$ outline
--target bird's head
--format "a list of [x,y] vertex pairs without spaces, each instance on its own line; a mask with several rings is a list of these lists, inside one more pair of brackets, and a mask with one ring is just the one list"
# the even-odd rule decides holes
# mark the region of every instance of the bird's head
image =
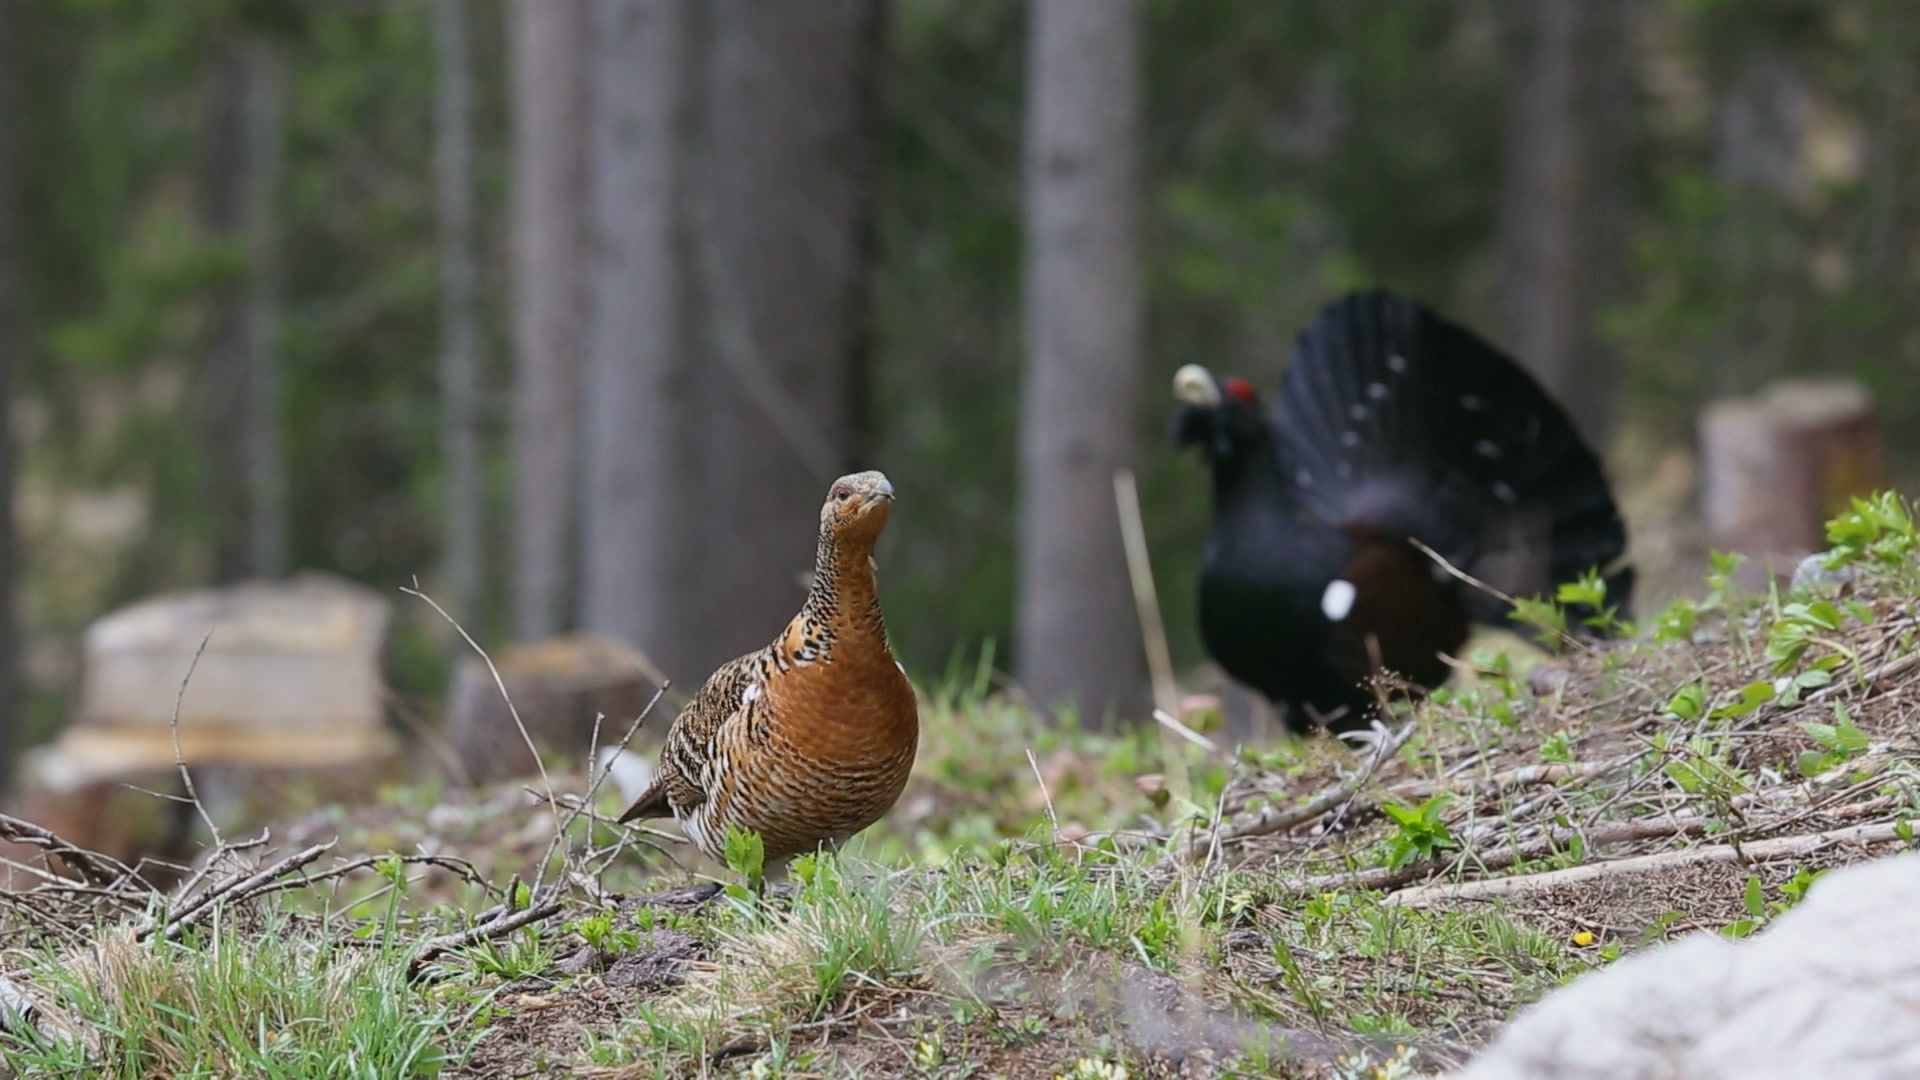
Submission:
[[821,513],[821,528],[841,542],[871,546],[883,530],[894,498],[894,491],[890,482],[882,472],[870,470],[839,477],[831,487]]
[[1220,379],[1199,364],[1188,364],[1177,370],[1173,382],[1173,395],[1177,405],[1173,427],[1173,439],[1179,447],[1198,446],[1210,462],[1220,462],[1265,438],[1265,421],[1258,393],[1246,379],[1235,376]]

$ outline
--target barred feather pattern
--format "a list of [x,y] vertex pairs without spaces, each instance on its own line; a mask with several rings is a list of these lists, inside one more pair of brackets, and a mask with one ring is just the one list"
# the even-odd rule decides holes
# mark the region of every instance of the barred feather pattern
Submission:
[[[670,814],[700,851],[721,860],[729,827],[759,833],[770,861],[841,842],[883,817],[898,798],[912,768],[918,741],[917,711],[912,687],[890,650],[871,553],[887,508],[837,507],[832,497],[823,511],[813,579],[805,604],[774,642],[718,668],[677,717],[664,744],[658,777],[621,820]],[[844,478],[835,487],[853,481],[883,487],[890,503],[892,490],[876,472]]]

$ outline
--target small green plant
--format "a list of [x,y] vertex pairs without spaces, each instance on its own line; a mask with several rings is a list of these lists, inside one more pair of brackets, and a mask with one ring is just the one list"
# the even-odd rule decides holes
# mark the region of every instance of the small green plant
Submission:
[[1603,631],[1613,631],[1618,625],[1618,605],[1607,605],[1607,587],[1598,567],[1587,569],[1576,581],[1562,583],[1556,589],[1555,600],[1558,605],[1581,613],[1581,624]]
[[1538,631],[1543,645],[1556,652],[1569,636],[1567,613],[1555,603],[1533,598],[1521,597],[1514,600],[1513,607],[1513,617],[1515,621]]
[[1573,760],[1571,740],[1567,732],[1557,731],[1542,742],[1539,751],[1540,757],[1546,762],[1556,764],[1571,764]]
[[1911,507],[1894,492],[1884,492],[1868,498],[1853,498],[1848,511],[1828,522],[1826,531],[1830,549],[1824,563],[1829,570],[1862,563],[1881,569],[1895,569],[1903,565],[1909,556],[1920,549],[1920,532]]
[[729,869],[744,879],[745,885],[729,884],[726,888],[727,894],[737,900],[744,901],[761,892],[765,881],[765,843],[758,833],[730,824],[727,828],[723,851],[725,861]]
[[635,929],[616,927],[612,913],[601,912],[568,923],[567,929],[580,936],[591,949],[604,955],[630,951],[638,946],[639,934]]
[[502,941],[483,941],[466,950],[467,959],[475,972],[484,975],[492,975],[508,981],[542,975],[552,967],[552,955],[536,927],[526,927]]
[[1869,737],[1857,727],[1843,703],[1834,702],[1835,722],[1831,724],[1808,722],[1801,724],[1801,728],[1819,749],[1801,752],[1797,760],[1797,767],[1803,776],[1810,778],[1823,774],[1865,752],[1870,743]]
[[1655,618],[1651,636],[1655,643],[1667,645],[1691,642],[1700,610],[1698,605],[1690,599],[1682,598],[1673,601]]
[[1800,867],[1790,879],[1779,887],[1781,900],[1768,900],[1762,880],[1750,874],[1746,879],[1742,891],[1742,904],[1748,915],[1722,928],[1721,934],[1730,938],[1744,938],[1769,924],[1786,911],[1796,906],[1803,900],[1814,883],[1825,874],[1826,870],[1812,871]]
[[1415,806],[1387,803],[1381,809],[1396,825],[1396,832],[1388,838],[1383,864],[1395,869],[1406,866],[1417,859],[1429,858],[1439,851],[1457,847],[1457,840],[1439,819],[1450,798],[1444,793],[1432,797]]

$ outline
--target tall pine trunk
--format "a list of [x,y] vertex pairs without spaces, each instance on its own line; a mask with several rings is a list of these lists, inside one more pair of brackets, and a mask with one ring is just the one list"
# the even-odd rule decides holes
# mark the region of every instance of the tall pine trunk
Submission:
[[436,59],[435,117],[436,218],[439,267],[441,333],[439,363],[441,442],[444,498],[443,583],[450,610],[472,619],[479,607],[484,560],[479,389],[479,261],[474,208],[473,95],[470,0],[435,0],[434,22]]
[[1503,304],[1510,347],[1564,405],[1587,436],[1598,440],[1608,428],[1614,364],[1595,330],[1599,305],[1619,268],[1626,202],[1625,152],[1634,104],[1627,37],[1631,0],[1539,0],[1513,8],[1523,40],[1508,129],[1501,243],[1504,267]]
[[511,318],[514,347],[513,432],[515,476],[513,506],[513,614],[516,633],[525,639],[551,635],[567,625],[566,603],[576,511],[581,367],[581,325],[584,312],[584,222],[586,110],[587,11],[581,0],[513,0],[509,14],[512,89]]
[[233,33],[216,45],[204,97],[198,208],[203,229],[238,255],[241,271],[214,296],[210,313],[207,364],[201,394],[208,461],[207,498],[213,529],[216,579],[231,580],[247,576],[278,577],[287,571],[289,526],[277,335],[281,286],[280,230],[277,198],[283,153],[282,104],[284,76],[281,58],[270,43]]
[[1030,7],[1025,146],[1025,371],[1021,405],[1018,669],[1029,692],[1045,706],[1075,702],[1089,718],[1139,701],[1145,684],[1143,655],[1114,499],[1113,475],[1132,460],[1137,386],[1142,375],[1142,305],[1137,235],[1138,15],[1134,0],[1034,0]]
[[18,92],[16,54],[24,45],[16,39],[17,23],[13,0],[0,0],[0,790],[10,787],[18,757],[19,715],[25,697],[19,684],[17,624],[15,614],[16,583],[22,575],[14,518],[14,448],[10,421],[13,392],[25,354],[25,332],[21,294],[22,255],[19,241],[20,179],[17,173]]
[[624,639],[665,663],[689,689],[703,674],[677,646],[683,620],[699,607],[700,527],[708,506],[698,461],[703,422],[695,396],[701,368],[689,334],[687,203],[693,5],[687,0],[602,0],[593,9],[590,217],[595,238],[591,295],[586,337],[585,486],[580,605],[583,625]]

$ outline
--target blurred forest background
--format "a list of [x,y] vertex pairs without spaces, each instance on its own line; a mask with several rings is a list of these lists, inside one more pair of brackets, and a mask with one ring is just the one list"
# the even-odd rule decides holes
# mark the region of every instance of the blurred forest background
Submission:
[[[897,649],[924,682],[985,647],[1038,696],[1103,706],[1137,697],[1145,672],[1114,510],[1113,471],[1135,468],[1175,657],[1196,663],[1191,594],[1209,498],[1204,471],[1167,442],[1168,378],[1187,361],[1274,384],[1296,330],[1341,289],[1378,283],[1410,292],[1507,346],[1551,385],[1603,448],[1625,497],[1638,544],[1693,500],[1635,501],[1642,487],[1692,483],[1686,464],[1701,404],[1790,372],[1846,372],[1869,383],[1890,431],[1920,430],[1920,10],[1883,0],[1493,0],[1194,3],[1183,0],[314,0],[0,0],[0,367],[13,435],[0,480],[15,528],[0,532],[10,746],[43,739],[64,715],[83,627],[112,607],[160,590],[321,568],[390,592],[415,578],[489,646],[583,627],[623,637],[688,689],[715,663],[766,640],[798,603],[827,482],[851,468],[884,468],[902,495],[879,559]],[[389,668],[401,697],[431,708],[461,647],[425,608],[401,603]],[[1895,439],[1895,476],[1914,478],[1920,443]]]

